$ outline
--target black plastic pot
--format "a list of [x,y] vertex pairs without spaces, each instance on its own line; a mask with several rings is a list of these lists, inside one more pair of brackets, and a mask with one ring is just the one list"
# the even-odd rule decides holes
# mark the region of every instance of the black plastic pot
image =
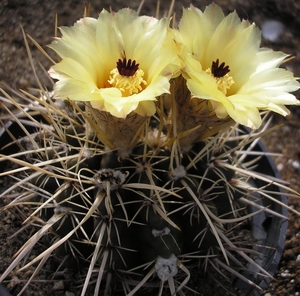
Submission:
[[[256,239],[256,246],[253,247],[254,250],[261,254],[261,256],[252,259],[261,266],[272,276],[275,274],[283,252],[288,224],[287,215],[288,217],[288,210],[277,203],[261,195],[257,194],[257,203],[262,206],[267,207],[287,218],[283,219],[263,211],[253,217],[251,223],[251,229],[253,237]],[[257,164],[255,171],[265,175],[281,179],[281,177],[271,156],[267,155],[267,150],[262,141],[259,141],[253,150],[264,154]],[[267,277],[258,275],[259,270],[258,270],[252,266],[248,266],[249,272],[243,274],[263,289],[266,289],[271,279]],[[275,199],[287,205],[287,199],[283,189],[273,184],[269,184],[267,188],[269,191],[273,191],[280,194],[269,194]],[[236,287],[240,289],[244,295],[257,296],[262,294],[252,287],[239,280],[236,283]],[[268,185],[267,183],[258,179],[254,179],[254,184],[257,188]],[[246,161],[252,159],[257,156],[247,156]],[[249,211],[257,211],[257,208],[253,207]]]
[[[251,228],[252,234],[257,241],[253,249],[262,255],[252,259],[261,266],[272,276],[273,276],[278,266],[283,250],[285,241],[285,237],[287,229],[287,219],[283,219],[272,215],[264,211],[254,216],[251,221]],[[280,179],[280,175],[272,158],[267,155],[263,155],[257,165],[255,171],[275,178]],[[8,122],[6,126],[0,129],[0,147],[5,147],[11,140],[7,130],[17,138],[24,137],[24,132],[16,123]],[[259,270],[250,264],[247,271],[242,274],[248,278],[263,289],[267,287],[271,279],[258,274]],[[257,203],[287,217],[288,210],[277,203],[261,195],[257,194]],[[255,288],[238,279],[235,282],[235,288],[239,289],[243,295],[256,296],[261,294]],[[276,192],[272,197],[285,204],[287,202],[286,197],[282,189],[272,184],[268,186],[268,190]],[[16,152],[17,145],[13,145],[0,150],[0,154],[8,154]],[[260,140],[253,150],[263,154],[267,152],[266,148]],[[255,178],[253,186],[260,187],[268,184]],[[0,296],[10,294],[1,285]],[[252,212],[257,211],[257,207],[250,207],[248,211]],[[251,160],[257,156],[247,156],[246,161]],[[34,129],[30,127],[28,129],[31,133]],[[0,166],[0,173],[3,169],[3,166]]]
[[11,296],[11,295],[7,290],[1,283],[0,285],[0,296]]

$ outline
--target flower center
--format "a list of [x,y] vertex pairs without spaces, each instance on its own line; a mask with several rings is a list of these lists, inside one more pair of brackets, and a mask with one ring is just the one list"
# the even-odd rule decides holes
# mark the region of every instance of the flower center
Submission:
[[125,76],[133,76],[136,72],[138,70],[139,64],[136,64],[136,60],[132,61],[131,60],[130,58],[127,62],[127,59],[125,58],[124,57],[123,62],[120,58],[117,63],[117,68],[120,75]]
[[219,59],[217,59],[216,62],[212,61],[211,71],[214,77],[219,78],[223,77],[224,76],[228,73],[230,72],[229,65],[225,66],[225,62],[224,62],[219,65]]
[[110,76],[108,81],[112,86],[117,88],[121,90],[123,96],[129,96],[133,94],[138,93],[143,90],[143,86],[147,85],[147,82],[143,79],[144,73],[140,68],[139,70],[139,64],[137,64],[135,60],[133,62],[130,58],[128,61],[125,57],[122,61],[120,58],[117,62],[117,66],[110,72]]
[[213,60],[211,68],[208,68],[205,72],[209,75],[213,77],[216,81],[218,88],[218,90],[222,92],[226,96],[227,92],[234,83],[234,81],[232,77],[227,74],[230,72],[229,65],[225,66],[225,64],[223,61],[219,66],[219,59],[218,59],[214,62]]

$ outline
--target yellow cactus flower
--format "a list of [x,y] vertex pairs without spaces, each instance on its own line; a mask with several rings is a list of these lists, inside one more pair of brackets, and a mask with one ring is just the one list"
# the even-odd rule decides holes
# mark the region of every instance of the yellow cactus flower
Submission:
[[261,38],[260,31],[255,25],[243,20],[241,21],[235,11],[226,17],[219,6],[213,3],[206,8],[203,12],[193,6],[183,10],[183,15],[179,25],[179,34],[177,34],[177,41],[182,47],[181,57],[185,63],[183,74],[187,81],[187,86],[194,97],[209,101],[218,118],[225,118],[229,116],[236,122],[252,128],[258,128],[261,124],[260,110],[271,110],[285,116],[290,112],[284,105],[299,105],[299,101],[290,93],[299,89],[299,84],[291,72],[278,67],[288,57],[283,53],[260,47]]
[[169,80],[173,73],[171,63],[176,62],[177,56],[176,47],[172,39],[166,18],[159,20],[153,17],[143,16],[138,16],[136,12],[130,9],[123,9],[115,13],[110,13],[105,10],[102,11],[97,19],[85,17],[80,20],[72,27],[64,27],[60,28],[63,37],[54,39],[50,46],[62,59],[59,63],[53,65],[49,71],[51,77],[58,80],[54,85],[54,94],[61,99],[69,99],[77,101],[89,101],[92,107],[110,113],[113,117],[124,118],[133,111],[141,116],[152,116],[155,112],[155,101],[157,96],[169,92]]

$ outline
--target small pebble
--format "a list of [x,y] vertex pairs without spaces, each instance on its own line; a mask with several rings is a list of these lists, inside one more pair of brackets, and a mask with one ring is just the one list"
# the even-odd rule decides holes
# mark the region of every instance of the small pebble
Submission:
[[64,290],[64,282],[62,281],[58,281],[56,282],[55,282],[52,289],[54,290],[52,291],[63,290]]
[[299,254],[296,259],[297,262],[300,262],[300,254]]
[[284,29],[284,25],[279,21],[275,20],[268,20],[264,22],[262,26],[262,37],[267,40],[272,42],[276,42],[278,40]]
[[277,168],[279,172],[282,171],[283,167],[284,167],[283,163],[279,163],[277,166]]
[[284,277],[289,277],[290,275],[290,274],[289,270],[285,270],[285,271],[281,273],[281,277],[286,278]]
[[300,168],[300,162],[295,160],[292,162],[292,167],[297,170],[299,170]]

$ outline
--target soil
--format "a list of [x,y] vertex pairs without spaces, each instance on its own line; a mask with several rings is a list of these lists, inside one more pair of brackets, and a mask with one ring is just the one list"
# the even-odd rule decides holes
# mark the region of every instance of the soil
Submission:
[[[20,25],[24,28],[25,32],[31,36],[48,52],[47,46],[51,41],[54,34],[55,15],[58,15],[58,25],[71,25],[83,15],[83,8],[87,1],[75,0],[55,1],[32,0],[2,0],[0,4],[0,79],[2,87],[12,94],[13,90],[22,89],[26,90],[38,87],[28,58]],[[295,73],[295,76],[300,77],[300,2],[293,0],[263,0],[259,1],[225,0],[214,0],[223,8],[226,13],[236,9],[240,17],[254,21],[258,26],[266,29],[262,45],[287,53],[294,57],[291,61],[287,62],[284,66]],[[272,125],[281,124],[276,130],[262,139],[270,152],[280,153],[283,155],[274,157],[277,166],[283,179],[287,181],[293,189],[300,192],[300,147],[300,108],[290,108],[291,114],[285,118],[274,115]],[[288,229],[283,255],[273,280],[263,295],[274,296],[300,295],[300,217],[290,212]],[[23,216],[18,213],[2,212],[0,218],[0,274],[7,267],[13,255],[21,245],[24,239],[21,234],[9,239],[20,227]],[[116,10],[128,6],[137,10],[140,0],[131,0],[129,6],[127,1],[91,0],[91,16],[95,17],[103,8]],[[51,62],[44,57],[30,41],[30,46],[38,76],[46,87],[51,89],[52,83],[47,77],[45,70],[49,69]],[[74,295],[66,289],[49,292],[54,287],[45,285],[46,281],[43,281],[41,285],[36,284],[27,295]],[[155,15],[156,5],[156,0],[146,0],[141,13]],[[279,22],[280,36],[273,36],[266,26],[268,20],[274,20]],[[190,2],[177,0],[175,4],[177,20],[182,6],[188,6]],[[295,198],[289,198],[287,203],[300,212],[300,200]],[[167,12],[171,1],[161,1],[160,15]],[[204,0],[194,0],[193,4],[202,9],[211,2]],[[0,186],[7,186],[5,179],[0,179]],[[296,93],[300,100],[300,92]]]

